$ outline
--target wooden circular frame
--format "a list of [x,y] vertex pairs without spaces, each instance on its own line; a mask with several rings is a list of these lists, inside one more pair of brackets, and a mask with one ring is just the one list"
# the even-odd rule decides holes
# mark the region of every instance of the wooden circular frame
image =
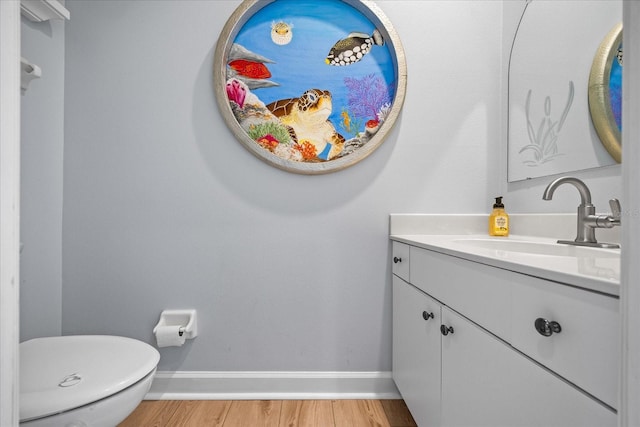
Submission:
[[620,164],[622,155],[622,143],[621,132],[616,123],[611,106],[611,97],[609,88],[612,63],[616,58],[622,39],[622,24],[620,23],[613,28],[602,41],[596,53],[590,73],[588,93],[589,97],[589,107],[593,124],[598,135],[604,147],[615,160]]
[[390,52],[395,68],[396,88],[389,113],[381,124],[379,129],[368,142],[352,153],[336,159],[311,163],[288,160],[274,154],[257,144],[240,125],[233,112],[226,92],[227,72],[227,58],[236,37],[246,22],[261,9],[277,0],[244,0],[227,21],[219,38],[215,49],[213,74],[215,95],[222,115],[227,125],[237,139],[255,156],[280,169],[291,172],[310,175],[330,173],[344,169],[364,159],[382,144],[391,130],[402,108],[406,92],[407,72],[404,52],[400,39],[389,20],[374,2],[366,0],[340,0],[356,9],[374,24],[382,34]]

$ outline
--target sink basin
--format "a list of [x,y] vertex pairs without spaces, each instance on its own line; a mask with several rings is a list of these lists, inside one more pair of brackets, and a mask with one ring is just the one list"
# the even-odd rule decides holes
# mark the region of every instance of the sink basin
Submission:
[[498,239],[466,238],[454,239],[454,243],[474,248],[508,252],[515,252],[533,255],[587,258],[620,258],[620,251],[615,249],[606,249],[577,246],[548,242],[521,240]]

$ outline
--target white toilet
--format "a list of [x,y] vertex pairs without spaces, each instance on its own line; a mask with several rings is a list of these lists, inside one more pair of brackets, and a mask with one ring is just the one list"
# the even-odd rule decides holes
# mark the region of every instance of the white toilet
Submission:
[[160,356],[157,350],[144,342],[129,338],[114,336],[87,335],[38,338],[20,343],[20,426],[37,427],[53,426],[60,427],[114,427],[121,422],[136,408],[150,388]]

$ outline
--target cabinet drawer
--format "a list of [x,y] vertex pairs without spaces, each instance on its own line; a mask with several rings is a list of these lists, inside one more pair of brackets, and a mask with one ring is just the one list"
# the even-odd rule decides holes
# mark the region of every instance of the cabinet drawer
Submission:
[[[611,406],[617,409],[618,373],[620,353],[619,324],[619,299],[523,275],[517,275],[517,282],[513,284],[512,345],[537,361]],[[549,336],[542,335],[536,328],[535,323],[538,318],[551,322],[557,322],[561,332],[554,332]]]
[[410,259],[410,246],[405,244],[393,241],[392,244],[392,272],[399,277],[405,280],[405,281],[409,281]]
[[421,248],[411,247],[411,261],[410,271],[411,283],[425,292],[506,341],[510,341],[511,331],[509,319],[510,314],[512,273],[507,271],[472,262]]

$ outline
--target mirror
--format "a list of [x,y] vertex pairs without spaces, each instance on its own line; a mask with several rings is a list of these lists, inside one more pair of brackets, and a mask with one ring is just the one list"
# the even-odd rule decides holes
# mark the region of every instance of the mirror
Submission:
[[[578,2],[570,0],[530,0],[525,3],[512,46],[509,65],[508,88],[508,181],[510,182],[592,168],[614,165],[619,161],[608,149],[616,144],[602,140],[600,128],[611,127],[611,111],[607,111],[609,91],[601,82],[594,86],[595,78],[589,78],[596,67],[603,81],[608,66],[594,65],[604,57],[603,50],[611,64],[611,52],[619,47],[604,49],[600,45],[612,45],[611,32],[620,26],[622,18],[622,1],[596,0],[585,2]],[[594,109],[590,108],[590,96],[592,105],[601,104]],[[603,118],[593,120],[592,114]]]

